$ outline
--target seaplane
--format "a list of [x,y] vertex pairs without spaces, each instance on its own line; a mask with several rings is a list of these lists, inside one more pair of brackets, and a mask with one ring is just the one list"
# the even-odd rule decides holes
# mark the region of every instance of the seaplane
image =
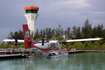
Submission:
[[10,42],[14,42],[14,40],[16,44],[20,42],[20,43],[24,42],[25,46],[25,51],[33,52],[37,53],[41,53],[41,55],[45,55],[42,53],[47,53],[46,57],[51,57],[49,58],[56,57],[68,56],[68,53],[59,53],[55,51],[58,50],[61,48],[60,42],[71,42],[86,41],[92,41],[97,40],[101,40],[104,38],[95,38],[81,39],[67,40],[63,39],[65,40],[57,41],[59,40],[44,41],[43,39],[41,40],[34,40],[33,42],[30,34],[30,31],[27,24],[23,24],[23,32],[24,40],[10,39],[5,39],[2,41]]

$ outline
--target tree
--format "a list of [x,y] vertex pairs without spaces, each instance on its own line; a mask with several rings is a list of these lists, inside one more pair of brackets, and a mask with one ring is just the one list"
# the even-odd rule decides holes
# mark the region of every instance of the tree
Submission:
[[13,33],[12,30],[7,38],[10,39],[24,39],[23,36],[23,32],[20,30]]
[[15,38],[14,37],[14,35],[12,31],[11,31],[8,37],[6,38],[11,39]]
[[52,36],[54,39],[55,35],[55,29],[53,29],[52,32]]
[[70,35],[70,26],[69,28],[68,26],[67,31],[66,33],[68,38],[72,37]]
[[45,30],[46,29],[43,29],[43,32],[42,37],[45,38],[45,33],[46,35]]
[[103,28],[103,24],[96,26],[92,29],[91,34],[91,38],[96,37],[103,37],[104,35]]
[[67,36],[67,31],[65,29],[65,40],[67,37],[66,34]]
[[76,35],[77,29],[75,25],[73,28],[72,26],[73,31],[72,32],[73,37],[77,36]]
[[76,37],[76,39],[80,39],[81,38],[81,34],[80,27],[78,27],[76,31],[75,39]]
[[62,35],[62,28],[60,27],[63,27],[59,24],[57,29],[55,31],[56,35],[55,36],[57,37]]
[[89,38],[91,36],[91,32],[92,28],[90,23],[89,22],[88,17],[86,21],[85,19],[84,26],[83,28],[82,26],[82,38]]
[[43,35],[43,32],[41,28],[40,33],[40,37],[44,36]]
[[97,33],[97,27],[96,26],[92,29],[91,34],[91,38],[92,38],[96,37]]
[[96,34],[98,37],[102,37],[103,25],[103,24],[99,25],[97,27],[97,34]]
[[49,40],[50,38],[51,40],[52,36],[51,28],[46,28],[46,36]]
[[37,29],[34,36],[34,39],[38,39],[40,37],[39,34],[39,30]]
[[105,29],[103,29],[102,34],[102,38],[105,39]]

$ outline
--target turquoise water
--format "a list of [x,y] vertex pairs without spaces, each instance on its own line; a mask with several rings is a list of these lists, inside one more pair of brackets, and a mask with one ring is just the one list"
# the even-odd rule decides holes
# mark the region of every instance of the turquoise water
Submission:
[[0,70],[105,70],[105,53],[80,53],[76,54],[69,54],[69,57],[63,58],[54,58],[50,59],[38,57],[32,58],[25,58],[9,59],[3,59],[1,60],[0,58]]

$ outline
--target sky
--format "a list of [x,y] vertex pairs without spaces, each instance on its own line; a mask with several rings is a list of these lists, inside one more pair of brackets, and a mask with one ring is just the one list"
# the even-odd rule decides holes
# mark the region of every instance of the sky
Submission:
[[73,26],[80,27],[84,26],[84,23],[87,18],[92,25],[92,27],[94,27],[98,25],[103,23],[104,29],[105,27],[105,0],[7,0],[0,0],[0,42],[2,42],[2,40],[7,38],[8,37],[10,32],[12,31],[13,32],[20,30],[22,30],[22,24],[27,24],[27,21],[24,15],[25,13],[25,12],[24,8],[30,6],[35,6],[39,7],[38,15],[39,13],[39,15],[36,21],[36,29],[44,29],[48,27],[54,29],[52,28],[57,28],[59,24],[63,27],[62,28],[66,30],[68,26],[69,27],[72,29]]

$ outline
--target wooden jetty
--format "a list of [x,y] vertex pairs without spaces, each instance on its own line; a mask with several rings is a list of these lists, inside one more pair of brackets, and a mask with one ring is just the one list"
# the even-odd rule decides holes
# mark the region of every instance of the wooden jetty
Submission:
[[9,54],[5,55],[0,55],[0,59],[4,59],[13,58],[24,58],[28,55],[26,54]]
[[105,53],[105,50],[77,50],[73,51],[67,51],[69,55],[70,54],[81,53],[82,53],[95,52]]
[[22,52],[14,51],[16,52],[12,52],[8,51],[10,52],[6,51],[0,51],[0,55],[3,54],[21,54],[23,52],[21,51]]
[[68,54],[80,53],[84,53],[86,51],[68,51]]

